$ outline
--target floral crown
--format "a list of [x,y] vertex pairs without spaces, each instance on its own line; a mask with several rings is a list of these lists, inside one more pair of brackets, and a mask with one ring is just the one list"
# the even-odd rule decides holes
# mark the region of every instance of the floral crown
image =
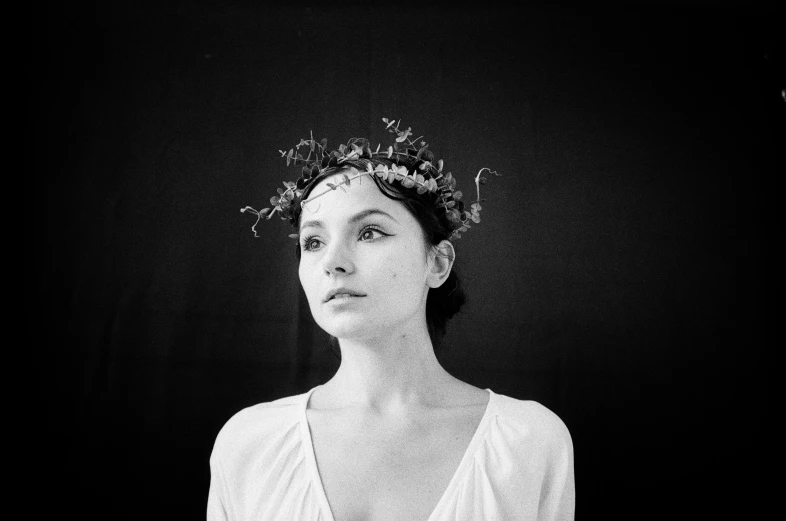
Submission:
[[[284,182],[284,189],[278,188],[278,195],[270,198],[271,208],[264,208],[258,211],[248,205],[239,211],[253,213],[258,217],[251,230],[257,235],[256,226],[263,217],[270,219],[277,211],[282,218],[297,226],[298,209],[304,208],[307,203],[333,190],[349,185],[353,179],[364,176],[374,176],[390,184],[397,182],[405,189],[413,189],[419,194],[433,193],[437,209],[441,211],[441,220],[448,230],[450,240],[457,239],[471,227],[470,222],[479,223],[481,210],[480,185],[487,183],[487,178],[481,176],[485,172],[495,175],[502,175],[485,167],[480,170],[475,178],[477,197],[470,205],[469,212],[465,211],[461,191],[456,190],[456,180],[450,172],[443,175],[443,159],[436,160],[425,141],[420,141],[423,136],[411,139],[412,133],[411,126],[404,130],[399,129],[399,122],[382,118],[388,132],[396,134],[395,142],[384,151],[379,144],[374,151],[366,138],[353,138],[345,145],[341,144],[337,150],[327,150],[327,138],[318,142],[313,139],[303,139],[287,152],[279,150],[288,165],[302,166],[302,176],[295,182]],[[309,193],[314,184],[343,166],[351,173],[344,173],[341,181],[336,183],[326,182],[327,189],[315,194]],[[308,153],[305,158],[299,150],[303,147],[308,147]],[[290,237],[297,238],[299,234],[291,234]]]

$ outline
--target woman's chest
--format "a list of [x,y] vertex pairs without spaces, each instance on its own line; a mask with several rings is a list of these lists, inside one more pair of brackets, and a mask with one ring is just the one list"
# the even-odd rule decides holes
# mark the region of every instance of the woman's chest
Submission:
[[336,521],[428,520],[457,471],[472,440],[483,412],[480,408],[467,414],[467,410],[453,418],[409,427],[382,424],[370,425],[363,421],[351,424],[334,419],[321,418],[310,421],[313,446],[322,485]]

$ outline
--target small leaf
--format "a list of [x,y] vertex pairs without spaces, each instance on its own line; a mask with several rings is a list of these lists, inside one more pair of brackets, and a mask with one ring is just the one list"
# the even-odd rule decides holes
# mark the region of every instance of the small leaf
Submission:
[[288,235],[289,238],[298,239],[299,239],[299,234],[295,233],[293,233]]
[[469,216],[471,220],[476,223],[480,223],[481,220],[479,215],[475,214],[473,214]]
[[402,185],[406,188],[410,188],[414,186],[414,182],[411,177],[405,177],[402,181]]
[[325,184],[330,187],[333,191],[334,190],[338,187],[335,184],[328,182]]
[[471,207],[473,211],[478,211],[482,210],[482,208],[480,204],[476,202],[471,204]]
[[479,184],[483,185],[487,184],[487,178],[485,177],[481,177],[479,180]]
[[271,205],[276,206],[278,206],[280,201],[279,197],[275,196],[272,196],[270,200]]
[[260,216],[264,216],[270,213],[271,209],[269,208],[265,208],[261,210],[260,209],[259,214]]
[[441,174],[443,167],[443,161],[444,160],[440,159],[437,162],[437,166],[438,172],[440,172]]
[[393,153],[393,147],[391,146],[389,146],[387,156],[387,158],[391,158]]
[[388,173],[387,180],[388,183],[392,183],[396,178],[396,173],[394,170],[390,170]]
[[423,194],[427,192],[428,191],[426,187],[422,186],[418,186],[417,191],[418,194]]
[[423,184],[425,182],[425,178],[421,174],[417,174],[415,177],[415,178],[419,184]]
[[343,155],[345,153],[346,149],[346,145],[342,144],[339,147],[339,152]]
[[344,183],[348,185],[350,185],[351,181],[349,177],[346,173],[341,174],[343,175]]
[[451,208],[453,208],[456,204],[456,202],[454,201],[449,201],[446,203],[446,207]]
[[463,194],[461,191],[455,191],[453,194],[453,198],[456,200],[460,200],[462,198]]
[[328,142],[327,138],[323,138],[320,142],[321,145],[323,149],[325,149],[327,148],[327,144]]
[[396,138],[396,142],[400,143],[405,141],[411,133],[411,127],[404,131],[400,132],[398,137]]

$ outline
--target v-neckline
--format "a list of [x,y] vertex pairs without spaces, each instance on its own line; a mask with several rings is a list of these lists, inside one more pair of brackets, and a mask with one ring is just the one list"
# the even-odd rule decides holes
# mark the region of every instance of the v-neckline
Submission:
[[[335,521],[332,511],[330,507],[317,465],[314,447],[306,412],[311,395],[320,386],[316,386],[304,394],[300,407],[300,419],[301,433],[305,443],[305,458],[312,485],[316,489],[319,508],[327,518],[327,521]],[[459,464],[452,476],[446,488],[426,521],[431,521],[435,514],[439,512],[447,500],[450,491],[460,481],[462,476],[466,471],[466,467],[470,465],[477,447],[483,438],[487,426],[492,416],[493,405],[496,394],[488,388],[484,390],[489,393],[489,399],[481,419]]]

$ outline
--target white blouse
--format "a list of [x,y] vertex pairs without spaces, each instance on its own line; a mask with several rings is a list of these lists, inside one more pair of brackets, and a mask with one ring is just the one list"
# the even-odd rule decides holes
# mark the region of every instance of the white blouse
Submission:
[[[566,426],[554,413],[536,402],[518,400],[486,390],[491,394],[486,410],[456,471],[428,521],[467,520],[573,520],[575,500],[572,441]],[[305,411],[312,389],[306,393],[256,405],[240,411],[229,420],[218,434],[210,460],[211,478],[207,510],[207,521],[270,520],[334,521],[318,471]]]

